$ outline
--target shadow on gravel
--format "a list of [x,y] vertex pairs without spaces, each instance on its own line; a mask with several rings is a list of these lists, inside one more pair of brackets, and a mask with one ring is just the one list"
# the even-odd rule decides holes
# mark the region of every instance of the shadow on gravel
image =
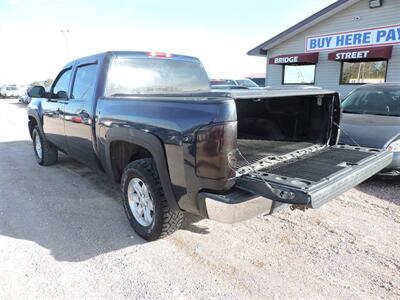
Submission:
[[[68,156],[62,154],[61,158],[57,165],[63,168],[64,167],[71,171],[76,173],[88,180],[95,186],[97,190],[119,202],[122,206],[121,200],[120,189],[120,185],[113,182],[113,180],[109,178],[104,174],[94,172],[83,164]],[[194,233],[201,234],[209,234],[208,228],[194,224],[205,218],[198,216],[192,214],[186,213],[180,230],[186,230]]]
[[[49,250],[54,258],[59,261],[83,261],[102,254],[145,243],[132,229],[125,215],[120,199],[119,185],[114,182],[103,174],[93,172],[82,164],[67,156],[61,154],[58,164],[48,167],[42,167],[37,164],[33,156],[31,143],[27,141],[0,142],[0,235],[18,239],[32,241]],[[208,229],[194,225],[201,219],[188,214],[181,229],[201,234],[208,234]]]
[[19,108],[27,108],[28,104],[17,102],[9,102],[9,104],[13,105]]
[[377,177],[373,177],[368,180],[362,183],[355,188],[358,190],[365,193],[377,198],[382,199],[400,206],[400,177],[387,178]]
[[186,213],[181,227],[181,230],[184,230],[189,231],[193,233],[202,234],[208,234],[210,233],[207,227],[201,226],[196,225],[195,223],[199,222],[205,218],[198,216],[192,214]]

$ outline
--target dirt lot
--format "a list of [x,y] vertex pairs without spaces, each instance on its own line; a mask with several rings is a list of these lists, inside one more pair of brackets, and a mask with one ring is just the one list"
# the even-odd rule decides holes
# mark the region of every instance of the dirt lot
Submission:
[[94,173],[79,163],[63,155],[59,163],[51,167],[41,167],[36,164],[26,127],[25,107],[13,101],[0,99],[0,299],[41,297],[74,298],[120,298],[124,297],[153,299],[176,298],[228,298],[232,299],[255,298],[359,299],[400,298],[400,181],[386,182],[376,179],[371,179],[319,209],[304,212],[286,210],[269,217],[260,217],[236,225],[225,225],[188,215],[182,230],[164,240],[146,243],[131,230],[119,200],[118,186],[109,183],[106,177]]

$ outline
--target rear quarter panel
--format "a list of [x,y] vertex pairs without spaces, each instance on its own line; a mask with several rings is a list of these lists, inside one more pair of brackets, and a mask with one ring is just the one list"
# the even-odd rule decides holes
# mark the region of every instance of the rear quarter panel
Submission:
[[[195,172],[196,132],[199,128],[210,124],[236,120],[236,111],[234,101],[228,98],[212,99],[189,97],[161,97],[157,98],[144,97],[136,98],[100,98],[97,103],[96,114],[96,123],[97,145],[102,163],[106,162],[107,144],[107,139],[116,128],[125,128],[125,134],[134,139],[136,130],[156,136],[162,146],[168,170],[169,177],[174,195],[180,208],[193,213],[198,213],[197,196],[198,192],[203,189],[219,190],[228,189],[231,182],[220,180],[208,180],[197,177]],[[110,173],[110,166],[104,165],[105,169]]]

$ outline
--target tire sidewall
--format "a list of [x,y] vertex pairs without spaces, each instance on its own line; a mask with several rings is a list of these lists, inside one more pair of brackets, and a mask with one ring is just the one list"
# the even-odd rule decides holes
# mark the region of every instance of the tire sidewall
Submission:
[[[136,232],[141,236],[147,240],[153,240],[158,238],[161,233],[163,220],[163,210],[161,202],[159,197],[163,197],[158,190],[156,184],[153,179],[151,175],[145,168],[138,164],[134,166],[127,168],[123,175],[122,184],[123,204],[125,212],[131,225]],[[134,217],[129,205],[128,196],[128,188],[130,181],[134,178],[138,178],[143,181],[146,185],[152,198],[154,207],[153,222],[148,226],[142,226]]]
[[[38,163],[38,164],[43,165],[44,163],[44,155],[43,151],[44,149],[43,140],[41,135],[37,127],[33,129],[32,135],[32,139],[34,152],[35,158]],[[41,143],[41,149],[42,153],[41,158],[39,157],[37,153],[35,141]]]

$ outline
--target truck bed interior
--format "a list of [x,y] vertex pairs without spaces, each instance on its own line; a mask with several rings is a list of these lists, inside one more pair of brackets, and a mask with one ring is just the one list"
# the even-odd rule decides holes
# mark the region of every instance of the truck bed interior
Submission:
[[[236,102],[238,126],[238,147],[241,153],[248,162],[252,163],[269,156],[278,156],[309,147],[316,144],[324,144],[328,141],[330,134],[330,128],[331,120],[330,116],[332,107],[332,97],[322,96],[296,96],[294,97],[280,97],[257,99],[237,99]],[[240,157],[238,157],[238,167],[243,166],[246,162]]]
[[[251,193],[281,202],[316,208],[373,175],[387,165],[391,160],[389,153],[381,150],[353,146],[339,145],[330,145],[330,138],[333,130],[332,126],[333,100],[332,95],[322,96],[309,96],[288,97],[256,99],[236,99],[238,127],[238,148],[244,159],[239,154],[236,158],[237,170],[236,187]],[[254,170],[259,171],[255,175]]]

